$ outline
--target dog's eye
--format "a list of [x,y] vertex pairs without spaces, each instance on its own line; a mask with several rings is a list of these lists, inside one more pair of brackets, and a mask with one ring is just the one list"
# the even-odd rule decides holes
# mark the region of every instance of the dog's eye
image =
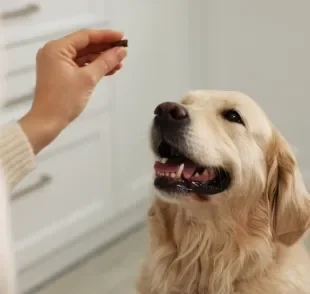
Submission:
[[244,123],[241,117],[237,111],[233,109],[228,109],[230,110],[226,110],[222,112],[222,117],[227,120],[231,122],[238,123],[244,125]]

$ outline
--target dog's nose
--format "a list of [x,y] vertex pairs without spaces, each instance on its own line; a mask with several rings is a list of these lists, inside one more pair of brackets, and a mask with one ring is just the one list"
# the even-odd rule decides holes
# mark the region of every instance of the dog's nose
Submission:
[[188,118],[188,112],[184,107],[179,104],[172,102],[164,102],[156,107],[154,114],[158,117],[169,119],[176,121],[182,121]]

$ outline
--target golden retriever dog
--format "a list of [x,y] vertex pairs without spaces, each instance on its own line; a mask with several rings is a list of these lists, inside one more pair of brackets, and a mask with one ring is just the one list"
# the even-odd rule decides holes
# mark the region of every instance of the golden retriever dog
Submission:
[[288,144],[269,120],[261,108],[250,98],[243,93],[228,91],[192,91],[178,103],[168,102],[160,104],[156,109],[151,134],[152,147],[158,159],[155,163],[155,197],[148,213],[149,237],[149,250],[138,279],[137,288],[139,294],[278,294],[310,293],[310,260],[301,240],[309,226],[310,212],[310,198],[303,181],[295,158]]

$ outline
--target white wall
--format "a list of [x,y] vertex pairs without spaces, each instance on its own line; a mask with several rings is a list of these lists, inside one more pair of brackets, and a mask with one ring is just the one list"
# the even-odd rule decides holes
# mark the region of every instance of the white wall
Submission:
[[272,120],[289,141],[298,148],[298,159],[307,175],[310,170],[309,108],[310,102],[310,22],[309,14],[310,0],[288,1],[275,0],[271,1],[221,0],[200,0],[193,3],[192,11],[196,15],[193,29],[197,31],[195,38],[196,44],[199,44],[193,61],[197,70],[194,79],[195,87],[206,88],[241,90],[254,97],[270,116]]

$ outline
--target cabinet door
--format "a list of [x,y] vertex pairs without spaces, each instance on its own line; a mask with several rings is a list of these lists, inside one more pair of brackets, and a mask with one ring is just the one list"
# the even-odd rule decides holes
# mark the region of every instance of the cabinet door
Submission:
[[[82,139],[71,142],[68,149],[64,148],[58,153],[44,159],[35,171],[26,178],[15,190],[13,194],[12,211],[14,237],[16,249],[18,266],[20,270],[31,265],[47,255],[73,241],[101,225],[110,218],[112,212],[110,159],[109,120],[108,113],[95,119],[96,128],[90,128],[88,135]],[[83,122],[80,127],[88,127],[87,123]]]

